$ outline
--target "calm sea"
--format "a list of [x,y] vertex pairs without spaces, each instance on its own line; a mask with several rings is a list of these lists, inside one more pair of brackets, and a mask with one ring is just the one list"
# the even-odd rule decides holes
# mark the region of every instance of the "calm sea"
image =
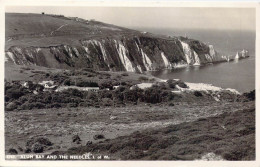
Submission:
[[213,45],[216,50],[221,53],[226,54],[230,54],[235,55],[237,51],[240,51],[246,48],[249,52],[250,56],[249,58],[237,61],[221,63],[212,65],[208,65],[197,67],[190,67],[179,69],[171,70],[167,70],[152,72],[153,75],[163,79],[176,78],[180,79],[184,81],[198,83],[208,83],[225,88],[232,88],[236,89],[241,92],[246,92],[255,89],[255,33],[246,31],[235,31],[227,30],[223,31],[213,30],[184,30],[158,29],[154,29],[140,28],[142,30],[158,34],[168,35],[175,36],[184,36],[186,35],[190,38],[194,38]]

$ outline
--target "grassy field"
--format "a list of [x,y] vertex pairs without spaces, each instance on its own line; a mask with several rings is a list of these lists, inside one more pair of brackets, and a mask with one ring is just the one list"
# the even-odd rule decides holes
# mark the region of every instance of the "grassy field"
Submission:
[[62,75],[64,76],[66,72],[74,72],[72,73],[74,74],[65,76],[73,80],[83,79],[81,80],[100,82],[100,81],[109,79],[124,82],[140,83],[143,82],[151,82],[160,81],[160,79],[148,74],[140,74],[132,72],[125,72],[121,71],[117,72],[99,71],[100,72],[90,73],[91,75],[83,74],[79,72],[77,74],[77,71],[82,71],[80,70],[69,70],[59,69],[49,68],[38,66],[32,66],[34,65],[29,66],[15,65],[11,63],[5,63],[5,80],[10,82],[11,81],[31,81],[38,82],[46,80],[52,80],[51,76],[46,76],[46,74],[57,75]]
[[[253,110],[254,106],[254,102],[240,103],[216,103],[179,103],[172,107],[160,105],[154,106],[145,105],[141,106],[129,106],[122,108],[78,108],[74,109],[68,108],[36,110],[13,111],[5,113],[5,137],[6,153],[11,147],[21,151],[17,152],[23,155],[26,148],[26,142],[32,137],[47,137],[50,141],[54,143],[52,147],[45,148],[44,154],[49,154],[55,151],[66,151],[72,147],[81,147],[69,153],[81,154],[88,151],[95,153],[100,149],[102,153],[107,154],[114,159],[165,159],[163,158],[175,159],[170,154],[178,154],[175,152],[168,154],[170,150],[176,150],[169,145],[167,157],[153,155],[137,157],[141,151],[150,150],[147,148],[141,148],[136,150],[134,147],[129,148],[129,152],[125,153],[128,149],[124,143],[132,142],[132,133],[138,131],[146,134],[149,132],[149,139],[151,138],[153,143],[159,143],[162,141],[155,139],[165,132],[168,128],[181,123],[180,127],[186,126],[174,135],[184,139],[182,139],[184,155],[181,159],[196,159],[206,151],[194,153],[205,142],[207,142],[211,139],[201,139],[200,143],[193,143],[196,148],[192,151],[192,155],[186,155],[185,150],[185,135],[204,135],[212,133],[214,136],[227,138],[224,133],[224,129],[220,132],[211,132],[210,129],[214,130],[214,128],[220,129],[222,125],[228,128],[229,120],[221,120],[210,118],[210,120],[202,119],[194,126],[191,125],[194,123],[183,123],[194,121],[200,118],[204,118],[218,115],[224,113],[232,118],[231,114],[241,110]],[[245,116],[238,117],[234,117],[235,122],[240,128],[247,127],[244,123],[254,125],[253,114],[248,120]],[[112,145],[119,148],[113,151],[109,149],[100,148],[104,146],[102,145]],[[79,143],[72,142],[72,136],[79,135],[81,142]],[[97,140],[93,139],[94,136],[99,134],[103,135],[105,139]],[[89,141],[92,141],[94,147],[84,147]],[[166,134],[166,138],[172,136],[173,132]],[[242,136],[243,140],[247,140],[251,142],[252,138],[248,139]],[[246,120],[241,124],[239,124],[240,119]],[[187,144],[186,150],[193,149],[193,147],[189,148]],[[164,150],[159,148],[160,152]],[[209,126],[215,126],[212,128]]]
[[[131,30],[125,28],[112,25],[92,20],[76,20],[76,18],[69,18],[62,16],[49,15],[35,14],[26,14],[6,13],[6,39],[5,48],[6,50],[12,46],[31,47],[29,46],[45,47],[58,45],[63,44],[72,45],[76,46],[79,45],[79,40],[86,39],[100,38],[109,37],[113,36],[115,38],[122,35],[131,36],[141,33],[139,31]],[[26,22],[27,24],[22,24]]]
[[226,112],[217,116],[206,118],[201,118],[196,121],[163,127],[158,126],[155,128],[136,132],[126,136],[122,136],[115,139],[97,143],[89,146],[77,147],[71,148],[62,154],[79,155],[90,152],[95,155],[106,155],[112,159],[129,160],[255,160],[255,110],[253,106],[252,108],[240,110],[236,112]]

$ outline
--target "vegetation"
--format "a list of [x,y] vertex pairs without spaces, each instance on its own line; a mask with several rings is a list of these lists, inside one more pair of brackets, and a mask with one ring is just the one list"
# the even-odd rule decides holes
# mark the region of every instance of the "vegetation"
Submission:
[[[192,94],[188,94],[178,95],[173,93],[172,90],[178,85],[179,87],[186,88],[187,86],[185,83],[179,80],[169,80],[165,83],[154,83],[151,88],[141,89],[137,87],[131,87],[127,85],[124,86],[122,85],[114,89],[113,85],[118,84],[113,82],[110,80],[105,80],[98,85],[94,82],[78,82],[77,86],[82,86],[86,87],[99,86],[100,90],[96,92],[88,91],[81,91],[77,89],[68,89],[61,92],[49,91],[43,91],[43,86],[41,85],[28,82],[28,88],[25,87],[16,82],[12,83],[6,82],[5,85],[5,107],[7,111],[16,110],[23,110],[40,109],[49,108],[72,107],[77,107],[81,106],[88,107],[92,106],[97,107],[119,106],[132,105],[136,105],[140,103],[151,103],[149,104],[167,103],[170,105],[174,105],[174,102],[182,97],[185,97],[184,100],[190,100],[194,99],[194,95],[202,100],[207,98],[207,100],[212,99],[212,97],[202,93],[203,92],[196,91]],[[254,91],[250,92],[251,93],[246,93],[242,96],[240,98],[227,92],[221,92],[222,99],[226,99],[228,101],[250,101],[254,100]],[[64,85],[70,86],[72,81],[64,80]]]
[[[116,89],[113,89],[113,85],[111,81],[105,81],[101,82],[99,86],[101,90],[97,92],[87,91],[80,91],[76,89],[68,89],[61,92],[43,91],[42,85],[34,84],[28,88],[26,88],[18,84],[14,84],[6,83],[5,86],[6,96],[5,94],[6,104],[6,110],[28,110],[35,109],[67,107],[90,106],[111,106],[131,104],[135,105],[141,102],[146,103],[150,103],[154,104],[159,103],[172,101],[174,98],[174,94],[163,84],[159,85],[155,85],[150,88],[144,90],[136,87],[131,90],[129,86],[121,86]],[[87,84],[83,86],[91,86],[96,85],[96,83],[90,82],[84,82]],[[65,80],[64,84],[69,86],[70,81]],[[34,89],[38,87],[36,94],[32,93]]]
[[108,155],[113,159],[130,160],[188,160],[203,159],[204,155],[213,154],[212,160],[217,157],[223,160],[255,160],[255,108],[245,110],[242,110],[235,112],[226,113],[212,117],[199,119],[193,122],[187,122],[176,125],[172,125],[162,128],[158,128],[140,131],[137,131],[129,135],[118,137],[114,139],[102,141],[88,146],[73,147],[62,153],[68,155],[82,154],[86,152],[97,153]]

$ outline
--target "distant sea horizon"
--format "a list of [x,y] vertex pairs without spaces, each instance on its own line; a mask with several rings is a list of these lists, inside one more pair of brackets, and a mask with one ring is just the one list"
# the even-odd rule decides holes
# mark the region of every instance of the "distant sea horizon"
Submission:
[[164,79],[176,78],[187,82],[202,83],[206,83],[210,84],[224,88],[232,88],[237,90],[241,92],[247,92],[255,89],[255,32],[251,31],[237,30],[212,30],[184,29],[177,29],[167,28],[157,29],[159,28],[131,27],[134,29],[149,32],[156,34],[171,36],[187,36],[188,38],[195,39],[199,40],[205,43],[213,45],[215,50],[219,53],[225,55],[234,55],[238,52],[244,49],[248,50],[250,56],[249,58],[237,61],[220,63],[220,64],[209,65],[198,67],[189,67],[181,69],[170,70],[166,70],[151,72],[151,74],[157,77]]

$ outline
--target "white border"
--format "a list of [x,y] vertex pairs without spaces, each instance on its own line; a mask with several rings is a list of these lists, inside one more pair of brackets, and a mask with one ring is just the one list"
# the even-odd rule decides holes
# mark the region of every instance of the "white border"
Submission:
[[260,120],[260,114],[258,113],[259,103],[259,90],[260,82],[259,84],[260,77],[257,73],[260,69],[259,59],[260,47],[260,2],[241,2],[235,1],[223,2],[211,1],[213,2],[197,1],[183,2],[161,1],[153,1],[149,0],[143,1],[108,1],[66,0],[45,0],[44,2],[39,0],[0,0],[0,53],[1,57],[0,74],[1,78],[0,101],[1,106],[0,115],[0,136],[0,166],[73,166],[112,166],[110,167],[119,166],[127,166],[125,167],[134,166],[149,166],[153,167],[164,166],[177,166],[184,167],[188,166],[209,167],[260,167],[260,155],[257,148],[260,148],[259,141],[258,143],[256,139],[256,146],[257,152],[256,157],[256,161],[208,161],[210,162],[200,161],[9,161],[4,160],[4,100],[4,50],[5,34],[4,7],[7,6],[92,6],[115,7],[221,7],[225,8],[229,7],[236,8],[256,8],[256,135],[258,140],[259,136],[259,124],[260,124],[257,120]]

